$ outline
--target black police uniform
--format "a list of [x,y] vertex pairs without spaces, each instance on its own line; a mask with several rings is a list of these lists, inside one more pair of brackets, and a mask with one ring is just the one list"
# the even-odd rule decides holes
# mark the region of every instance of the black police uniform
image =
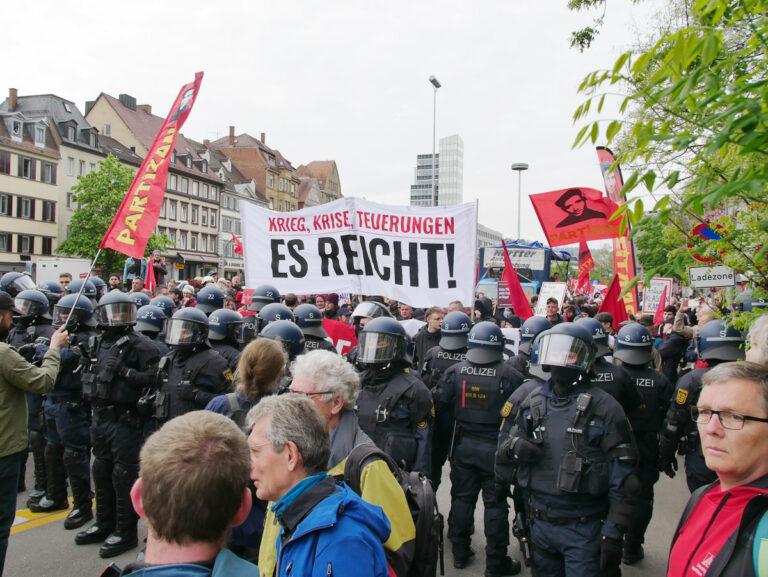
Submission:
[[75,536],[77,545],[105,541],[100,550],[101,557],[113,556],[136,546],[138,516],[133,508],[130,497],[131,487],[138,476],[139,464],[139,453],[142,443],[142,420],[137,412],[137,404],[143,389],[153,381],[159,357],[156,347],[145,337],[135,332],[131,326],[109,327],[101,336],[92,337],[83,350],[86,359],[82,379],[84,397],[90,401],[93,408],[91,439],[94,457],[92,472],[96,495],[96,522],[87,530]]
[[318,337],[311,335],[305,334],[305,343],[304,345],[306,353],[312,350],[325,350],[333,352],[337,352],[336,348],[334,347],[332,342],[327,339]]
[[224,358],[228,367],[232,373],[236,372],[241,352],[240,350],[225,340],[221,341],[214,341],[210,341],[211,349],[216,352]]
[[451,463],[451,509],[449,519],[449,535],[453,545],[454,560],[464,560],[471,555],[470,545],[474,514],[477,498],[481,491],[485,510],[484,523],[486,543],[486,574],[501,574],[510,561],[506,555],[509,542],[508,502],[495,491],[494,461],[499,429],[502,419],[502,409],[507,399],[523,382],[523,376],[501,359],[495,362],[481,365],[465,360],[448,368],[438,383],[438,413],[446,412],[455,423],[450,457]]
[[[431,455],[431,480],[436,491],[441,481],[443,467],[448,457],[454,422],[449,411],[436,411],[436,413],[432,428]],[[435,394],[438,382],[446,370],[456,364],[466,360],[466,347],[455,350],[446,350],[439,346],[435,346],[427,351],[423,359],[421,378],[425,385]]]
[[627,415],[640,407],[643,401],[642,397],[635,386],[632,379],[623,366],[616,365],[608,362],[603,356],[596,359],[592,369],[591,384],[607,392],[617,400]]
[[166,355],[170,352],[170,348],[168,346],[164,341],[160,333],[148,334],[144,331],[143,335],[156,349],[158,353],[159,359]]
[[531,378],[530,367],[530,354],[519,350],[516,355],[510,357],[506,362],[513,368],[522,374],[527,379]]

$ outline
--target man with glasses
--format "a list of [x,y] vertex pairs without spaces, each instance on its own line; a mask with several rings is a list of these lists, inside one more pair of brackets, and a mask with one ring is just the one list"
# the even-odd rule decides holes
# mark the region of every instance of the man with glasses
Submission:
[[431,348],[439,345],[441,334],[441,325],[444,315],[442,309],[438,307],[430,307],[425,314],[425,319],[426,323],[418,332],[414,338],[414,343],[413,366],[417,373],[421,374],[423,367],[426,354]]
[[768,389],[768,367],[750,362],[729,362],[715,367],[703,377],[703,386],[697,402],[690,410],[692,421],[696,422],[706,465],[718,476],[715,481],[696,490],[690,498],[674,537],[670,555],[668,577],[684,577],[690,575],[716,575],[721,577],[766,575],[766,542],[768,538]]

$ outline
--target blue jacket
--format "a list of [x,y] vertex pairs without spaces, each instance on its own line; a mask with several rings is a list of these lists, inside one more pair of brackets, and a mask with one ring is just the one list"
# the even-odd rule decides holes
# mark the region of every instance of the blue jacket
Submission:
[[390,535],[390,524],[380,507],[366,503],[346,485],[337,485],[335,491],[320,501],[299,523],[282,546],[284,528],[282,526],[276,543],[277,553],[277,564],[276,577],[348,577],[388,577],[388,568],[383,545]]
[[141,577],[255,577],[258,573],[258,568],[253,564],[238,557],[227,549],[222,549],[215,559],[212,570],[202,565],[190,563],[186,563],[162,565],[145,565],[138,566],[134,569],[129,565],[122,571],[122,576]]

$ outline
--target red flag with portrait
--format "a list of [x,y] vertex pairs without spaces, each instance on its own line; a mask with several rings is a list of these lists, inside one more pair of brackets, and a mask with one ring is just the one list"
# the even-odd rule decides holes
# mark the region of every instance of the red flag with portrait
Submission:
[[530,195],[531,201],[550,246],[560,246],[582,241],[614,238],[620,236],[619,230],[620,218],[609,221],[610,216],[617,210],[618,206],[614,201],[606,197],[596,189],[581,187],[563,189]]
[[156,228],[164,196],[169,162],[178,133],[186,120],[196,99],[203,76],[203,72],[197,72],[193,82],[182,87],[165,121],[157,134],[128,191],[101,243],[99,248],[110,248],[134,258],[143,258],[148,240]]
[[589,291],[590,273],[593,269],[595,264],[587,243],[583,239],[580,243],[579,252],[578,275],[576,286],[577,291],[583,293]]

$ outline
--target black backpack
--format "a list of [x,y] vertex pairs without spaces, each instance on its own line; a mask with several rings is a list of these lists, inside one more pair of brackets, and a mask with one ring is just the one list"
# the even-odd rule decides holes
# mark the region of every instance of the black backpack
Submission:
[[359,496],[361,492],[360,482],[363,469],[371,460],[380,459],[386,462],[404,492],[415,526],[415,554],[408,572],[408,577],[436,577],[439,562],[440,574],[444,576],[443,539],[444,521],[437,504],[436,496],[430,481],[421,473],[403,471],[389,455],[379,449],[373,443],[365,443],[357,446],[352,450],[346,460],[344,471],[344,480]]
[[225,395],[228,405],[228,410],[225,416],[233,420],[240,429],[245,430],[245,423],[247,414],[251,407],[250,403],[246,406],[242,406],[236,392],[232,392]]

